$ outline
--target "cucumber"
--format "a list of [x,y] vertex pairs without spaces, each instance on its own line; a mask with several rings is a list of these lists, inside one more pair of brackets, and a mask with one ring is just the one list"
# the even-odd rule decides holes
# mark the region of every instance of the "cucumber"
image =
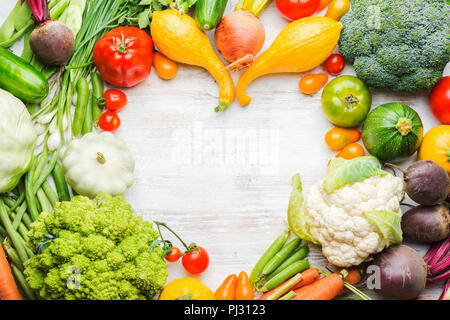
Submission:
[[225,10],[226,5],[228,0],[199,0],[196,2],[195,13],[195,19],[199,27],[204,31],[208,31],[214,29],[218,25],[221,20]]
[[48,95],[49,89],[48,81],[42,74],[26,61],[6,49],[0,47],[0,88],[4,89],[23,101],[33,103],[39,103]]

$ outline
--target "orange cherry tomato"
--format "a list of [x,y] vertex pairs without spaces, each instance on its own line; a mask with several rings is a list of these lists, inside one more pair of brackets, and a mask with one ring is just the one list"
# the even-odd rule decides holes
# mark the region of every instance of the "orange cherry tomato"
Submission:
[[356,143],[351,143],[346,146],[340,151],[336,157],[340,157],[349,160],[359,157],[364,156],[365,152],[364,148],[360,145]]
[[238,278],[235,297],[235,300],[254,300],[254,292],[248,276],[243,270],[239,275]]
[[238,278],[235,274],[232,274],[225,278],[224,282],[221,285],[215,292],[215,296],[217,300],[235,300],[236,290]]
[[317,12],[319,12],[326,8],[328,6],[331,0],[321,0],[320,3],[318,10],[317,8]]
[[328,81],[328,75],[324,73],[312,73],[306,75],[302,77],[299,83],[299,88],[302,93],[307,94],[313,94],[315,93],[323,87]]
[[169,80],[175,77],[177,73],[178,69],[177,63],[167,57],[161,53],[159,52],[155,52],[153,58],[153,65],[159,77],[165,80]]
[[349,0],[332,0],[324,17],[328,17],[337,21],[341,21],[340,20],[350,9],[350,4]]
[[361,136],[361,132],[356,129],[343,128],[335,127],[328,131],[325,136],[325,141],[329,148],[334,151],[338,151],[343,149],[347,145],[355,142],[359,140]]

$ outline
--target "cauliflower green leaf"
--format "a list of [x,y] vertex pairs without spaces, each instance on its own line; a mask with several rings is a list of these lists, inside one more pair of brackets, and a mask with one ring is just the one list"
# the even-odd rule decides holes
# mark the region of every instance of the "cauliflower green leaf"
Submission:
[[384,239],[388,241],[388,246],[392,244],[399,243],[403,241],[402,235],[401,222],[401,217],[398,213],[390,211],[380,210],[373,211],[366,211],[362,213],[368,221],[376,226]]
[[325,180],[323,182],[323,189],[329,194],[336,190],[345,186],[346,185],[355,183],[366,179],[376,175],[385,175],[390,173],[383,170],[381,164],[377,158],[372,156],[364,156],[356,158],[350,160],[346,160],[342,158],[336,158],[332,160],[329,166]]
[[291,231],[300,238],[313,243],[318,244],[320,243],[312,236],[305,214],[304,203],[304,197],[302,187],[301,179],[299,174],[297,174],[292,177],[292,186],[293,188],[290,197],[288,209],[288,224]]

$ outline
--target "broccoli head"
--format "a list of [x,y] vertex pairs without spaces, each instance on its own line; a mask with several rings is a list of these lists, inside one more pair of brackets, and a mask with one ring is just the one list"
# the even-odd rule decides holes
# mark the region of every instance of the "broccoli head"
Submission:
[[340,51],[344,58],[352,63],[358,77],[371,87],[391,89],[393,91],[417,91],[430,89],[441,79],[444,69],[450,58],[450,5],[446,4],[444,0],[354,0],[350,11],[341,20],[343,27],[339,43]]
[[42,213],[36,222],[31,225],[29,234],[31,242],[37,247],[39,252],[26,262],[24,273],[30,286],[38,290],[43,299],[82,299],[97,300],[150,299],[162,290],[167,278],[167,263],[162,257],[162,249],[157,245],[150,253],[150,245],[159,235],[150,223],[133,214],[131,206],[121,196],[115,197],[105,194],[99,194],[94,200],[77,195],[71,201],[57,203],[52,213]]

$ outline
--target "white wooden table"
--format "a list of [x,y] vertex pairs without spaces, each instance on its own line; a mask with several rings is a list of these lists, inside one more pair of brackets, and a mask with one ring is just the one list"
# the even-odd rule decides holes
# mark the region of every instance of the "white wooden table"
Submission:
[[[320,92],[312,96],[302,95],[297,88],[301,74],[277,75],[267,76],[257,80],[246,91],[253,99],[249,107],[243,108],[235,101],[225,112],[217,114],[214,110],[218,100],[218,90],[215,82],[207,72],[199,68],[181,65],[176,78],[170,81],[161,80],[154,71],[144,83],[125,91],[129,100],[128,106],[120,114],[122,124],[116,135],[127,142],[136,160],[136,182],[125,195],[137,214],[148,220],[165,221],[189,243],[194,242],[206,248],[210,256],[210,266],[199,278],[215,290],[228,274],[250,271],[260,256],[286,226],[286,213],[291,187],[291,176],[300,172],[305,189],[325,175],[327,162],[335,155],[324,144],[324,135],[332,126],[321,112]],[[426,131],[439,124],[429,112],[426,94],[396,94],[372,89],[374,107],[384,103],[398,101],[411,106],[420,114]],[[281,17],[274,3],[260,16],[266,30],[265,50],[288,22]],[[180,262],[168,265],[169,281],[187,275]],[[312,247],[309,259],[313,266],[325,266],[326,262],[318,247]],[[0,23],[4,20],[17,0],[2,0],[0,4]],[[436,298],[443,289],[443,284],[428,287],[421,296]],[[229,0],[226,13],[231,11],[237,1]],[[354,74],[351,65],[347,64],[343,74]],[[423,254],[427,247],[411,244]],[[318,66],[316,72],[323,72],[323,68]],[[20,45],[13,48],[20,53]],[[213,32],[209,36],[213,43]]]

